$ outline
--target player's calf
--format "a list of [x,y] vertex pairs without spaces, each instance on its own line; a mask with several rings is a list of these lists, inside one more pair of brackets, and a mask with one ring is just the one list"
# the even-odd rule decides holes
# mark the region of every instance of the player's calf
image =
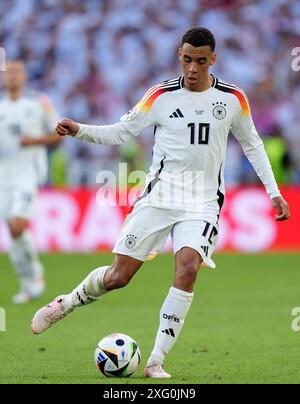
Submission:
[[107,291],[118,289],[125,287],[131,280],[139,269],[144,263],[135,259],[131,257],[118,254],[117,255],[113,264],[108,270],[105,275],[103,281],[104,286]]

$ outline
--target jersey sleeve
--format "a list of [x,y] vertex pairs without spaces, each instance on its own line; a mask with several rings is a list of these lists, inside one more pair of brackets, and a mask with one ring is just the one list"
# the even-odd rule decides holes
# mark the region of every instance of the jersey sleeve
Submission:
[[142,131],[146,128],[156,124],[156,120],[153,106],[154,102],[160,93],[156,91],[156,86],[148,91],[139,103],[127,113],[121,117],[120,122],[112,125],[99,126],[85,125],[81,124],[80,129],[76,136],[80,140],[84,142],[95,143],[107,145],[119,145],[127,142],[134,137],[140,135]]
[[150,88],[144,96],[136,105],[136,106],[127,113],[120,118],[124,128],[133,136],[137,136],[146,128],[154,125],[157,123],[156,121],[154,103],[161,93],[158,87],[154,86],[155,87]]
[[239,105],[232,123],[231,129],[233,134],[241,145],[245,154],[255,170],[265,187],[270,198],[274,198],[281,195],[276,182],[269,159],[265,150],[263,142],[256,129],[252,118],[250,105],[246,95],[242,91],[237,90],[239,102]]
[[45,95],[41,95],[37,98],[42,108],[43,114],[43,126],[45,133],[46,134],[50,134],[55,132],[55,129],[59,118],[57,112],[54,107],[50,99]]
[[241,92],[235,91],[238,95],[239,104],[232,123],[231,129],[233,134],[240,143],[243,149],[246,154],[258,148],[264,147],[262,140],[258,134],[256,129],[252,118],[250,105],[248,100],[245,94]]

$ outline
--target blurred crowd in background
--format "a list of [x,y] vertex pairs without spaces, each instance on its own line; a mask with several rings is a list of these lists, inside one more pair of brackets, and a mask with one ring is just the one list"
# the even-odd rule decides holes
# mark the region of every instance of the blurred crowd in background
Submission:
[[[292,49],[300,46],[300,0],[294,0],[73,0],[1,0],[0,15],[0,46],[5,48],[8,58],[21,58],[26,62],[29,73],[29,86],[46,93],[52,100],[59,114],[83,123],[102,124],[114,123],[138,101],[149,87],[158,82],[177,77],[181,73],[177,57],[177,52],[183,33],[192,26],[206,26],[216,35],[218,60],[212,71],[216,76],[242,87],[248,94],[257,128],[264,140],[279,183],[300,183],[300,72],[292,71]],[[151,153],[154,139],[153,131],[146,130],[136,143],[130,143],[121,147],[96,146],[67,139],[61,149],[52,156],[52,180],[55,184],[84,185],[95,185],[97,171],[115,169],[119,161],[127,161],[132,169],[147,169],[151,160]],[[253,171],[244,157],[239,145],[233,139],[229,141],[226,175],[228,185],[257,182]],[[67,173],[64,177],[64,166]]]

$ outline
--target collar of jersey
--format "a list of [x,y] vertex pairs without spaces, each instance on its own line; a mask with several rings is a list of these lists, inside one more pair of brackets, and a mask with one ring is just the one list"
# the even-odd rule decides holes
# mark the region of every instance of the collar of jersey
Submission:
[[211,87],[204,91],[199,92],[195,92],[191,91],[184,87],[184,77],[183,75],[180,79],[180,84],[181,88],[191,94],[199,95],[200,94],[205,94],[210,91],[216,86],[217,82],[217,78],[212,74],[210,74],[213,80]]

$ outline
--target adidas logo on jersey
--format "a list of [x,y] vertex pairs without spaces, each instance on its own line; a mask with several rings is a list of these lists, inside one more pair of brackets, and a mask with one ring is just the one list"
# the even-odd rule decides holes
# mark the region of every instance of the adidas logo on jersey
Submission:
[[175,112],[170,115],[169,118],[184,118],[184,116],[180,110],[179,107]]
[[164,333],[172,337],[175,337],[175,334],[173,329],[166,329],[161,332]]

